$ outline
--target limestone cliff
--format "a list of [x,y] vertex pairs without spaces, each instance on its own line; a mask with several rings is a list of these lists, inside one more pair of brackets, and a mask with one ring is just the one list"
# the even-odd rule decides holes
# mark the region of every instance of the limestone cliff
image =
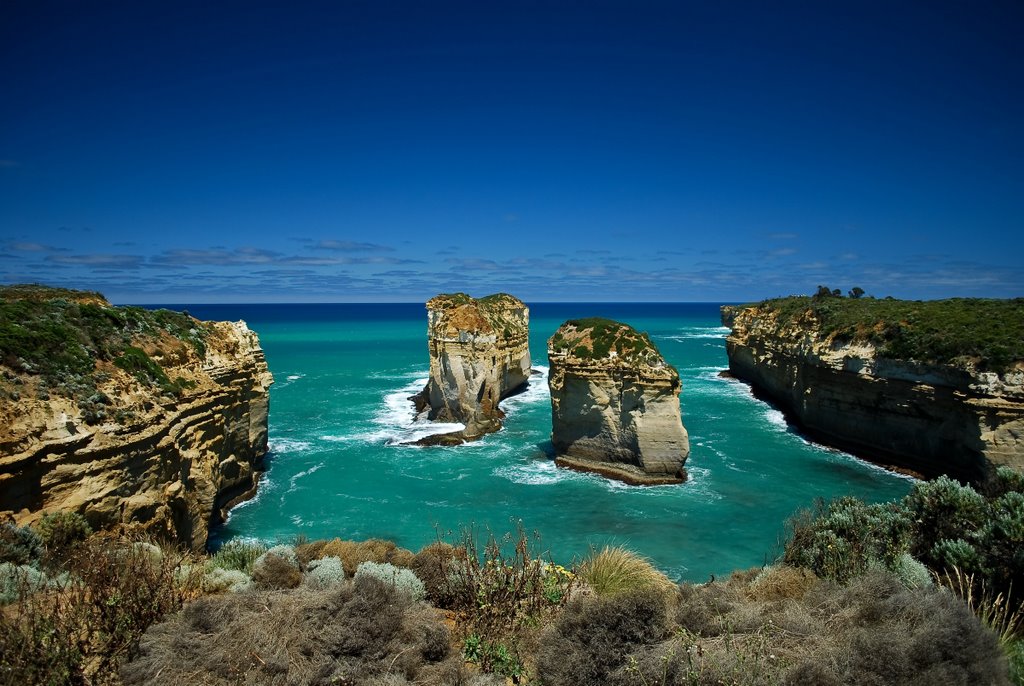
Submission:
[[523,389],[530,376],[530,357],[528,345],[529,311],[523,302],[507,294],[497,294],[478,299],[458,293],[438,295],[427,302],[430,376],[425,389],[413,398],[420,412],[427,411],[429,420],[463,423],[466,428],[460,432],[427,439],[431,443],[455,443],[476,438],[499,429],[504,415],[499,406],[502,399]]
[[677,371],[666,363],[647,335],[639,333],[627,325],[604,319],[566,321],[548,342],[549,374],[552,408],[552,440],[559,465],[597,473],[633,484],[679,483],[687,479],[683,466],[689,454],[688,434],[682,424],[679,399],[681,384]]
[[18,523],[30,522],[55,509],[81,512],[96,528],[131,523],[171,537],[196,549],[205,546],[209,525],[221,519],[223,510],[255,489],[267,448],[268,390],[272,380],[256,335],[242,322],[201,322],[185,314],[110,306],[100,295],[53,289],[12,287],[0,288],[0,515],[11,513]]
[[[909,313],[897,301],[869,303],[790,298],[745,307],[723,307],[723,323],[732,329],[727,341],[730,374],[751,384],[756,393],[779,406],[808,436],[890,467],[928,477],[946,474],[965,481],[981,481],[995,464],[1024,470],[1024,363],[1008,361],[993,369],[987,347],[965,354],[941,349],[955,335],[948,330],[966,326],[956,346],[967,349],[972,335],[984,339],[986,330],[1021,328],[1022,322],[985,317],[984,307],[993,301],[952,301],[947,314],[942,303],[913,303]],[[1006,346],[994,345],[995,355],[1003,357]],[[888,321],[881,320],[874,310],[885,311]]]

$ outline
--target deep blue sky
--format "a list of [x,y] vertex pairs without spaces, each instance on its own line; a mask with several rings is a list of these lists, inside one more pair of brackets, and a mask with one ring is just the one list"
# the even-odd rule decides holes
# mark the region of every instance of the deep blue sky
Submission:
[[641,2],[425,2],[227,3],[6,1],[0,4],[0,282],[36,281],[102,291],[118,302],[293,301],[417,301],[450,289],[480,295],[503,289],[528,300],[733,301],[812,291],[820,283],[898,297],[1020,296],[1024,294],[1024,10],[1023,2]]

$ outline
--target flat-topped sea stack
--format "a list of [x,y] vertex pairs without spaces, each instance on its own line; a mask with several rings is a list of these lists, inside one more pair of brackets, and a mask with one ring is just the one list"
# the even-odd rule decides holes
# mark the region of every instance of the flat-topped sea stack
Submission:
[[413,397],[418,412],[427,411],[430,420],[465,424],[464,431],[427,437],[419,443],[449,445],[475,439],[501,428],[504,415],[499,406],[501,400],[524,389],[532,372],[528,345],[529,310],[523,302],[510,295],[501,293],[475,299],[463,293],[438,295],[427,302],[430,376],[424,391]]
[[273,383],[256,335],[242,322],[202,322],[180,312],[111,306],[100,294],[34,286],[0,287],[0,516],[12,515],[18,524],[29,523],[52,511],[72,511],[84,515],[96,529],[127,523],[198,549],[206,545],[209,526],[221,520],[227,508],[254,492],[267,448],[268,388]]
[[558,465],[599,474],[635,485],[682,483],[687,478],[683,466],[689,454],[688,434],[682,424],[679,399],[681,384],[677,371],[666,363],[648,336],[625,324],[601,318],[566,321],[548,341],[549,379],[552,407],[552,439]]
[[723,323],[733,329],[727,340],[730,373],[751,384],[754,392],[777,405],[807,436],[876,462],[928,478],[946,474],[967,482],[981,483],[995,466],[1005,465],[1024,472],[1024,300],[957,299],[941,301],[914,301],[826,296],[823,289],[819,296],[781,298],[744,306],[723,308]]

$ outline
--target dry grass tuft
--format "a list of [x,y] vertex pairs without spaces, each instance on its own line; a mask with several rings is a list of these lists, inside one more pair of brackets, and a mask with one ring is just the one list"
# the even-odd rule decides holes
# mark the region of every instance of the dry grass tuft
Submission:
[[645,558],[624,548],[607,546],[598,552],[592,551],[579,567],[578,576],[599,596],[613,596],[640,589],[653,589],[668,594],[675,591],[676,585],[668,577],[658,570]]
[[756,601],[765,601],[802,598],[818,581],[817,577],[811,570],[783,565],[764,567],[751,581],[745,590],[747,598]]

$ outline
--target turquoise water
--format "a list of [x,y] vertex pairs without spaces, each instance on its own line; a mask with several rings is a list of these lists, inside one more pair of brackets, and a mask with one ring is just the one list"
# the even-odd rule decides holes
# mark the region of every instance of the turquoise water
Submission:
[[[694,581],[763,563],[778,554],[786,517],[818,498],[852,494],[875,502],[904,496],[912,482],[841,453],[810,444],[788,428],[780,413],[753,397],[744,384],[717,376],[728,364],[716,304],[543,304],[531,305],[531,354],[537,371],[528,391],[502,403],[508,415],[503,430],[476,443],[450,448],[395,445],[432,430],[414,422],[408,396],[419,390],[427,378],[426,315],[422,304],[187,306],[194,315],[209,319],[244,319],[258,332],[276,382],[271,391],[269,466],[255,499],[235,508],[216,538],[251,537],[272,541],[296,537],[387,538],[414,550],[468,524],[504,534],[520,519],[527,531],[539,532],[542,547],[563,564],[583,555],[594,545],[621,544],[645,554],[672,577]],[[647,331],[682,378],[681,412],[690,437],[689,482],[678,486],[634,487],[556,468],[550,455],[550,409],[546,381],[546,340],[565,319],[595,315],[615,318]]]

